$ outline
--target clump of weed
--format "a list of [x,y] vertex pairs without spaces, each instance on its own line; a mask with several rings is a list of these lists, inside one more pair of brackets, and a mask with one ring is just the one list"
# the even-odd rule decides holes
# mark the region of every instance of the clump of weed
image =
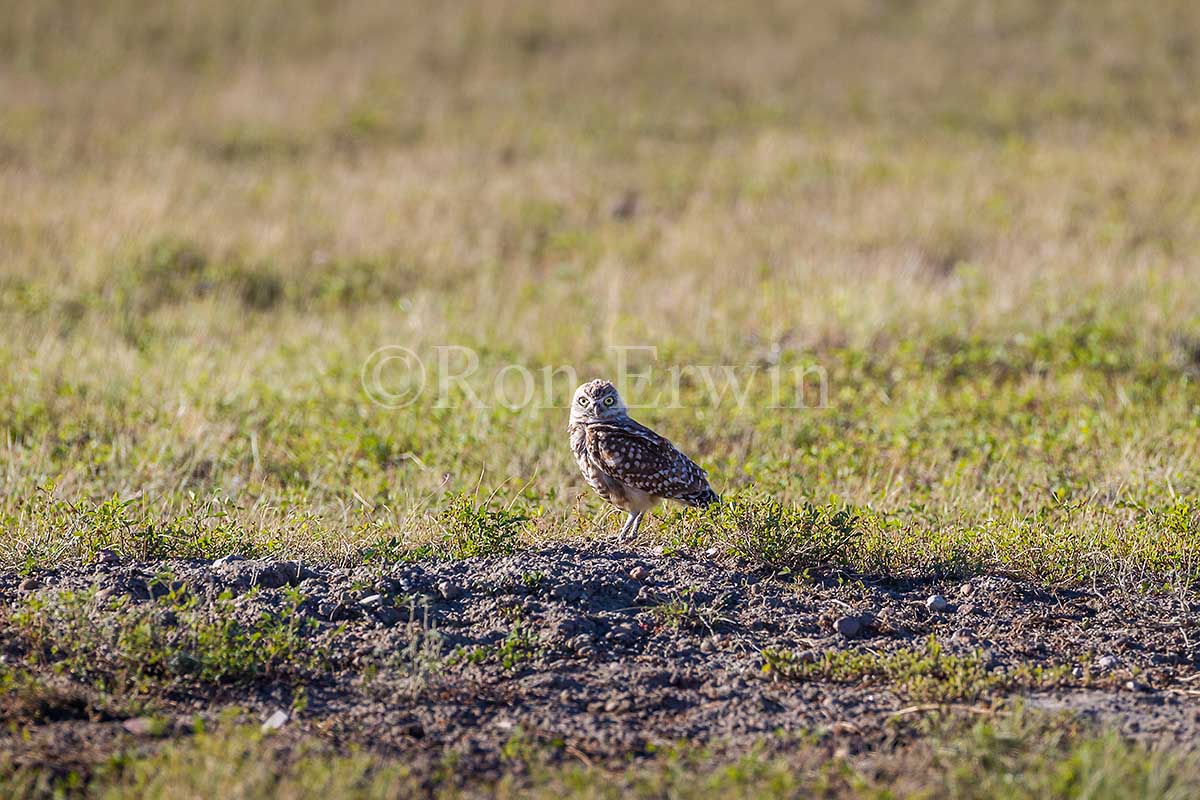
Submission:
[[[409,638],[406,644],[395,651],[387,658],[385,663],[398,679],[400,691],[411,696],[419,696],[435,681],[446,659],[446,644],[444,636],[431,621],[428,600],[413,595],[397,601],[398,606],[407,605]],[[376,672],[375,665],[368,665],[366,674],[373,678]],[[392,690],[390,683],[387,689]]]
[[72,719],[84,719],[95,716],[102,716],[102,710],[95,707],[93,701],[82,687],[72,684],[63,684],[34,673],[24,666],[0,665],[0,722],[41,722]]
[[1060,684],[1066,677],[1068,668],[1021,664],[1011,669],[990,669],[987,657],[979,650],[963,655],[948,653],[932,635],[921,648],[906,648],[886,654],[857,651],[828,651],[816,659],[806,658],[791,651],[770,649],[763,651],[763,672],[786,680],[849,683],[884,684],[917,702],[971,702],[994,694],[1049,687]]
[[[128,596],[102,600],[94,590],[35,596],[11,616],[12,630],[23,639],[31,662],[48,664],[77,678],[94,680],[102,689],[124,688],[138,692],[151,680],[189,679],[207,683],[249,682],[259,679],[281,680],[305,675],[324,666],[329,654],[313,644],[310,635],[316,623],[297,612],[304,598],[295,590],[286,592],[286,605],[280,613],[264,612],[250,621],[240,621],[231,593],[225,591],[208,604],[177,586],[150,603],[133,603]],[[170,576],[161,577],[162,585],[170,585]]]
[[319,274],[303,287],[304,305],[318,308],[351,308],[366,304],[393,301],[402,297],[413,289],[418,279],[413,269],[409,266],[382,259],[353,258],[335,261],[325,266]]
[[665,599],[650,608],[650,612],[659,624],[675,630],[688,629],[713,633],[716,625],[733,622],[722,615],[721,611],[729,596],[723,596],[709,603],[693,586],[689,588]]
[[478,556],[509,555],[519,550],[521,533],[531,517],[510,508],[491,509],[485,504],[478,504],[467,493],[454,496],[437,517],[437,521],[442,530],[440,546],[432,555],[440,555],[454,559],[463,559]]
[[461,648],[452,655],[452,660],[474,664],[497,663],[506,670],[511,671],[539,656],[543,651],[539,635],[514,611],[511,621],[511,626],[503,639],[494,644],[480,645],[469,649]]
[[810,503],[802,506],[787,505],[772,498],[749,496],[735,496],[709,508],[697,516],[681,516],[681,530],[676,536],[675,544],[692,547],[716,548],[730,555],[757,563],[775,571],[798,572],[851,561],[861,535],[858,514],[849,507],[834,504],[819,506]]

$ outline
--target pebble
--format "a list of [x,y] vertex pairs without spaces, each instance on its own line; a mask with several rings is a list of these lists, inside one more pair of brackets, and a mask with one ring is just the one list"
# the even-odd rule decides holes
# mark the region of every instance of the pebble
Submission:
[[718,648],[712,638],[706,638],[701,642],[700,649],[702,653],[712,653]]
[[1083,668],[1079,666],[1075,666],[1072,670],[1072,676],[1077,679],[1083,678],[1085,674]]
[[19,589],[23,591],[32,591],[37,589],[39,585],[38,581],[34,578],[30,577],[23,580],[19,585]]
[[976,638],[974,632],[967,628],[960,628],[953,633],[950,640],[953,642],[959,642],[965,644],[971,644],[975,642]]
[[603,709],[607,712],[624,712],[632,709],[632,701],[628,698],[610,698],[605,704]]
[[454,600],[461,596],[462,592],[461,587],[450,581],[441,581],[437,587],[438,592],[445,600]]
[[289,721],[289,715],[284,711],[280,709],[276,709],[263,723],[261,728],[263,732],[275,730],[280,728]]
[[945,597],[939,594],[929,596],[925,603],[926,608],[932,612],[938,612],[946,610],[948,603]]
[[876,613],[871,610],[867,610],[859,615],[859,621],[863,627],[875,627],[878,621]]
[[644,566],[638,565],[633,568],[629,573],[631,578],[636,581],[644,581],[648,575],[648,571]]
[[96,562],[99,564],[109,565],[119,563],[120,557],[116,551],[111,549],[102,549],[96,552]]
[[582,586],[576,582],[570,581],[554,587],[551,592],[552,596],[567,603],[576,603],[586,600],[587,595]]
[[628,220],[637,214],[639,193],[633,190],[627,190],[618,200],[614,202],[610,210],[611,216],[616,219],[623,220]]
[[1152,690],[1145,684],[1133,680],[1126,682],[1125,687],[1127,690],[1137,692],[1149,692]]
[[383,598],[381,594],[371,594],[358,601],[360,605],[370,608],[381,605]]
[[385,627],[390,627],[400,622],[404,617],[400,611],[392,606],[379,605],[373,608],[371,613],[378,622]]
[[606,641],[611,641],[623,645],[628,645],[637,638],[636,633],[633,628],[629,623],[624,623],[615,626],[608,631],[604,637]]
[[216,559],[213,562],[213,567],[221,567],[231,563],[243,561],[245,560],[243,556],[235,553],[232,553]]
[[124,720],[121,727],[130,734],[139,736],[148,734],[152,731],[154,723],[150,717],[137,717]]
[[306,576],[307,571],[302,568],[299,562],[291,561],[278,561],[265,566],[255,574],[251,584],[270,589],[297,584]]
[[1103,670],[1110,670],[1116,668],[1119,664],[1119,660],[1114,656],[1110,655],[1106,655],[1097,660],[1097,666]]
[[836,632],[844,638],[851,639],[855,637],[859,632],[862,626],[859,617],[855,616],[844,616],[839,618],[834,622],[833,627]]

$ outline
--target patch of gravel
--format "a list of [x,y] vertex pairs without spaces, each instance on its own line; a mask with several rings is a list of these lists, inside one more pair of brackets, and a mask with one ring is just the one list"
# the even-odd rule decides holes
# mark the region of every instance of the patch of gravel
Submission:
[[[812,662],[828,651],[859,650],[880,653],[921,646],[933,634],[949,652],[983,652],[991,669],[1025,663],[1072,668],[1078,685],[1038,692],[1026,700],[1038,708],[1082,712],[1132,733],[1190,744],[1200,733],[1200,596],[1151,597],[1096,590],[1039,588],[992,575],[964,581],[905,583],[863,580],[793,582],[707,556],[663,556],[598,542],[563,544],[506,557],[352,568],[252,559],[134,563],[111,558],[27,577],[0,574],[0,603],[11,610],[35,594],[96,586],[104,598],[123,594],[140,603],[175,588],[210,599],[228,591],[247,618],[289,608],[288,592],[299,591],[304,599],[297,612],[315,621],[314,638],[331,651],[331,668],[301,687],[270,684],[171,691],[160,700],[182,726],[194,713],[215,714],[221,706],[239,705],[279,728],[407,757],[414,766],[433,765],[449,750],[457,754],[461,768],[482,775],[498,770],[500,746],[518,732],[536,739],[562,741],[590,760],[614,759],[687,738],[736,750],[773,737],[776,731],[818,731],[853,751],[889,738],[888,719],[912,703],[885,685],[776,681],[762,671],[764,648],[787,649]],[[129,733],[119,719],[54,721],[64,744],[103,727]],[[279,716],[302,687],[308,704],[285,721]]]

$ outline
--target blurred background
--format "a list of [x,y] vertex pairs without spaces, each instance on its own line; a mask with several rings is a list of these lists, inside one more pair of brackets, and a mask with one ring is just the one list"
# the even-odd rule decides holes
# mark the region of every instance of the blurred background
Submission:
[[781,413],[762,402],[714,407],[704,386],[684,382],[684,409],[642,414],[699,459],[725,491],[766,491],[789,501],[851,502],[871,515],[874,559],[1052,560],[1059,537],[1075,534],[1101,555],[1177,566],[1200,537],[1191,507],[1168,537],[1162,523],[1195,493],[1200,289],[1200,5],[1184,0],[763,2],[704,6],[689,2],[422,2],[301,0],[101,2],[0,2],[0,443],[0,558],[25,565],[108,545],[157,555],[240,550],[350,557],[380,541],[420,535],[424,517],[450,492],[482,490],[528,507],[547,537],[588,530],[599,508],[578,479],[565,442],[566,409],[437,408],[430,398],[396,411],[373,404],[360,385],[360,367],[377,347],[461,345],[480,354],[479,388],[507,364],[573,366],[583,378],[612,371],[611,344],[656,346],[659,368],[689,364],[820,366],[829,375],[829,408]]

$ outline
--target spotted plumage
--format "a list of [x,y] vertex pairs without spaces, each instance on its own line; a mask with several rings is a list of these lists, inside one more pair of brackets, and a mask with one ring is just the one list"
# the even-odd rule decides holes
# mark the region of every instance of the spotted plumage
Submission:
[[569,428],[572,451],[586,481],[603,499],[627,512],[628,517],[621,531],[622,540],[634,537],[643,515],[661,500],[668,499],[694,506],[706,506],[720,500],[708,483],[705,471],[675,447],[670,441],[630,418],[614,386],[608,381],[594,380],[579,386],[572,401]]

